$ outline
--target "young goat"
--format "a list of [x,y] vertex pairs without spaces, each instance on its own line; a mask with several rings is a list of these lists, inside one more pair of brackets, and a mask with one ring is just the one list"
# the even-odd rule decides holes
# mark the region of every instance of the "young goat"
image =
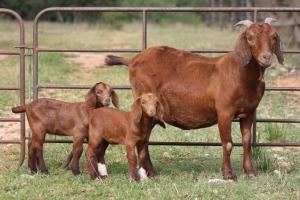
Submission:
[[28,145],[28,166],[32,173],[37,173],[36,163],[39,169],[44,173],[48,173],[48,170],[45,164],[43,156],[43,144],[47,133],[58,135],[73,136],[73,145],[72,156],[69,156],[69,160],[73,158],[71,166],[73,174],[76,175],[80,173],[79,168],[79,160],[83,150],[83,143],[85,138],[88,138],[88,125],[89,113],[96,108],[109,106],[111,97],[114,106],[118,108],[119,104],[119,98],[110,85],[101,82],[94,85],[89,91],[85,98],[85,102],[75,103],[69,103],[52,99],[43,98],[34,101],[24,106],[13,107],[11,112],[18,113],[26,112],[27,118],[32,131],[32,136]]
[[282,64],[284,60],[281,42],[279,35],[270,25],[270,22],[274,20],[268,17],[263,24],[257,24],[247,20],[237,23],[237,25],[243,25],[248,28],[240,35],[235,47],[234,52],[229,52],[221,56],[211,58],[165,46],[151,47],[131,58],[126,58],[114,56],[108,56],[105,61],[109,65],[125,65],[129,66],[129,73],[134,99],[144,92],[152,92],[156,94],[164,108],[163,120],[169,124],[186,130],[193,129],[203,128],[218,124],[223,151],[223,159],[222,170],[224,179],[231,179],[235,180],[236,176],[231,166],[230,157],[233,146],[231,132],[232,118],[239,118],[244,152],[244,160],[243,164],[244,172],[249,176],[257,174],[251,164],[251,129],[255,110],[263,96],[265,88],[264,74],[266,69],[271,65],[273,52],[277,57],[278,62]]
[[[89,127],[89,139],[88,146],[86,150],[87,165],[89,174],[92,179],[98,178],[106,178],[107,174],[104,157],[106,148],[107,148],[108,144],[125,144],[129,167],[129,172],[131,180],[136,181],[147,179],[147,175],[152,177],[156,172],[151,162],[146,159],[148,150],[148,144],[154,117],[155,117],[161,120],[163,111],[163,109],[156,96],[151,93],[145,93],[135,100],[134,104],[131,107],[131,112],[126,112],[110,108],[103,108],[94,110],[90,116]],[[138,173],[137,171],[137,158],[135,152],[135,147],[137,147],[139,166],[140,168]]]

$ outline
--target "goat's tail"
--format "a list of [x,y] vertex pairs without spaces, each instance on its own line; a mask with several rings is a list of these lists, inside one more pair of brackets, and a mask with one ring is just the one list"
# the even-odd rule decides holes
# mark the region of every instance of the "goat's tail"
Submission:
[[110,66],[115,65],[124,65],[128,66],[130,62],[130,59],[128,58],[119,57],[117,56],[109,55],[107,56],[106,56],[105,60],[105,64]]
[[25,106],[16,106],[18,107],[13,107],[12,110],[13,113],[22,113],[26,111],[26,110]]

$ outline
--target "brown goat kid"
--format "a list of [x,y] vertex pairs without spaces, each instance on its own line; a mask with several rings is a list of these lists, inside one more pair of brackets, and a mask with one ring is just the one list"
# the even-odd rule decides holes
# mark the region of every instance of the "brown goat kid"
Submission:
[[[149,137],[150,137],[154,117],[162,119],[163,109],[156,96],[150,93],[145,93],[135,100],[135,101],[131,107],[131,112],[126,112],[111,108],[103,108],[94,110],[90,116],[89,129],[89,139],[88,146],[86,150],[87,165],[89,174],[92,179],[99,178],[106,178],[107,174],[104,157],[105,151],[109,144],[125,144],[129,167],[129,172],[131,180],[136,181],[147,179],[147,175],[150,177],[156,175],[156,172],[149,158],[147,158]],[[137,158],[135,152],[135,147],[137,148],[140,171],[137,173]]]
[[36,164],[37,164],[42,173],[48,173],[48,170],[45,164],[43,156],[43,144],[47,133],[66,136],[73,136],[73,149],[68,159],[73,159],[71,165],[73,174],[76,175],[80,173],[79,168],[79,160],[83,150],[83,143],[85,138],[88,138],[88,125],[89,113],[96,108],[109,106],[111,97],[115,107],[119,107],[119,98],[110,85],[101,82],[94,85],[89,91],[85,98],[85,102],[75,103],[69,103],[52,99],[44,98],[36,100],[24,106],[13,107],[11,112],[18,113],[26,112],[27,118],[32,131],[32,136],[28,145],[28,166],[32,173],[36,173],[37,169]]
[[134,97],[136,98],[141,94],[145,92],[151,92],[157,95],[164,109],[164,113],[163,120],[169,124],[187,130],[208,127],[215,124],[218,124],[223,151],[223,158],[222,171],[224,179],[231,179],[235,180],[236,176],[231,166],[230,157],[233,145],[232,141],[231,130],[232,120],[239,117],[244,154],[243,168],[245,173],[250,176],[257,175],[251,164],[251,131],[255,109],[256,109],[265,91],[264,71],[271,65],[273,52],[277,57],[279,63],[283,64],[284,61],[280,38],[277,32],[270,26],[271,18],[267,18],[263,24],[257,24],[247,20],[239,22],[235,25],[244,25],[248,28],[239,36],[235,46],[234,52],[229,52],[222,56],[210,58],[165,46],[161,46],[149,48],[142,52],[131,58],[125,58],[114,56],[108,56],[106,59],[106,65],[125,65],[129,66],[129,75]]

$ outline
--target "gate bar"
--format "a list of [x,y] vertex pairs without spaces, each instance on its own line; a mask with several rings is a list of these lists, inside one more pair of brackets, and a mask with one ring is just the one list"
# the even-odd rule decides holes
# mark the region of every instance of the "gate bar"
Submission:
[[[0,90],[19,90],[20,92],[20,105],[25,105],[25,30],[24,23],[22,19],[19,14],[12,10],[3,8],[0,8],[0,13],[4,13],[13,16],[18,21],[19,25],[20,33],[19,44],[18,48],[20,49],[18,53],[15,51],[0,51],[0,54],[9,55],[19,55],[20,57],[20,83],[19,87],[1,87]],[[20,140],[16,141],[9,140],[5,141],[1,141],[0,143],[14,143],[19,144],[21,145],[20,150],[20,156],[17,167],[19,169],[24,161],[25,157],[25,113],[21,113],[19,119],[11,118],[1,118],[0,121],[5,122],[20,122]]]
[[[56,85],[50,85],[46,84],[42,85],[38,85],[38,74],[35,73],[38,69],[38,65],[37,56],[39,52],[117,52],[121,53],[126,52],[137,53],[147,48],[147,13],[152,12],[253,12],[253,21],[257,22],[257,12],[300,12],[300,8],[281,7],[279,8],[253,7],[248,8],[232,7],[215,8],[207,7],[200,7],[192,8],[188,7],[182,8],[147,7],[70,7],[53,7],[42,10],[36,17],[34,21],[34,49],[34,89],[34,99],[36,99],[38,95],[38,89],[41,88],[64,89],[86,89],[87,86],[78,86]],[[41,16],[49,12],[141,12],[143,16],[143,34],[142,49],[137,49],[80,49],[40,48],[38,46],[38,21]],[[300,146],[300,143],[256,143],[256,122],[265,122],[300,123],[300,120],[288,119],[256,119],[256,114],[253,120],[253,141],[252,146]],[[209,146],[218,146],[222,144],[220,143],[187,142],[150,142],[150,144],[159,145],[166,145]],[[184,49],[196,53],[225,53],[231,50],[229,49],[210,49],[206,50],[200,49]],[[265,90],[272,91],[300,91],[299,87],[270,87]],[[46,142],[63,143],[71,143],[73,140],[46,140]],[[289,49],[284,51],[284,53],[291,53],[300,54],[300,50],[296,49]],[[130,86],[113,86],[122,89],[130,89]],[[242,145],[241,143],[237,143],[236,146]]]

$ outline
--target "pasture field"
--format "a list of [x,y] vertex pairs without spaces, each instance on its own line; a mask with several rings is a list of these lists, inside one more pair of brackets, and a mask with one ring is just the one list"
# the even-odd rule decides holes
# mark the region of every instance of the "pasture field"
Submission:
[[[135,199],[300,199],[300,148],[284,147],[258,147],[253,150],[253,164],[257,169],[258,175],[249,179],[244,176],[242,166],[243,156],[242,147],[234,147],[232,154],[232,164],[238,178],[237,182],[223,182],[221,173],[222,151],[221,147],[149,146],[152,161],[157,170],[159,175],[153,179],[139,183],[133,183],[129,182],[127,159],[125,155],[125,147],[121,145],[109,145],[106,155],[106,161],[109,175],[108,179],[92,181],[87,174],[85,156],[80,159],[81,174],[75,177],[70,170],[59,169],[72,148],[72,144],[52,144],[46,143],[44,147],[44,156],[50,175],[37,174],[31,175],[27,167],[27,155],[23,165],[18,171],[16,168],[19,157],[19,146],[14,144],[0,144],[0,199]],[[107,67],[102,63],[106,54],[100,53],[39,53],[39,84],[73,84],[92,85],[97,82],[102,81],[114,85],[129,85],[128,71],[125,66]],[[39,43],[40,47],[68,48],[140,48],[142,44],[141,23],[126,24],[118,29],[108,26],[97,24],[64,24],[41,22],[39,26]],[[177,23],[170,25],[158,25],[150,24],[148,28],[148,46],[165,44],[178,48],[233,48],[239,34],[243,29],[234,30],[230,28],[221,31],[217,28],[208,28],[202,25],[185,25]],[[293,92],[266,92],[257,111],[258,118],[273,118],[300,119],[300,94]],[[203,142],[219,142],[219,134],[216,126],[204,129],[185,131],[167,125],[166,129],[155,127],[151,136],[151,141],[180,141]],[[299,78],[300,74],[299,62],[290,55],[285,55],[285,68],[279,65],[275,57],[272,66],[266,70],[265,79],[267,86],[300,86]],[[296,124],[285,124],[259,123],[257,127],[259,142],[272,142],[276,141],[295,142],[300,142],[300,126]],[[18,85],[18,59],[14,56],[0,56],[0,85]],[[0,49],[12,50],[18,41],[18,35],[17,26],[7,21],[0,21]],[[51,90],[40,90],[39,97],[49,97],[72,102],[83,101],[86,90]],[[18,104],[18,92],[0,91],[0,117],[16,117],[11,113],[10,108]],[[18,138],[19,128],[18,123],[6,123],[0,122],[0,139]],[[131,90],[117,90],[120,100],[120,109],[128,110],[133,101]],[[29,71],[30,58],[26,58],[26,102],[30,101],[30,91],[32,75]],[[32,22],[26,22],[26,46],[32,46]],[[235,143],[241,143],[241,138],[238,123],[234,123],[232,132]],[[124,53],[118,55],[129,56],[134,54]],[[47,136],[47,138],[60,138],[53,136]],[[27,135],[30,131],[27,124]]]

